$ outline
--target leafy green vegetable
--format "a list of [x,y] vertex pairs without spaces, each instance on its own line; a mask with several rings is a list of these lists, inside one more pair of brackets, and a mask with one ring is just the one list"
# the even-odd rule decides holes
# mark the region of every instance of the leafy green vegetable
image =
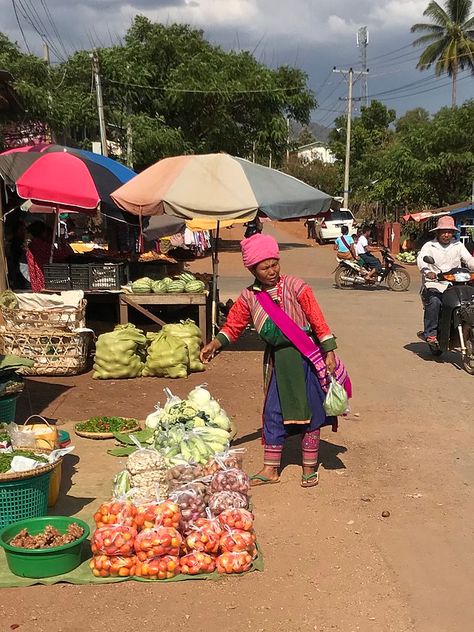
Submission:
[[27,450],[16,450],[6,453],[0,453],[0,473],[6,473],[11,469],[11,465],[12,461],[15,456],[21,456],[33,459],[40,462],[47,463],[48,461],[44,456],[35,454],[33,451]]
[[136,446],[121,446],[123,447],[118,447],[110,449],[106,452],[110,455],[117,457],[123,457],[128,456],[137,450]]
[[[154,432],[151,428],[147,428],[144,430],[132,433],[135,438],[142,444],[148,442],[153,438]],[[130,438],[130,434],[123,433],[119,433],[113,432],[114,436],[117,441],[125,445],[134,446],[136,445],[132,439]]]
[[129,431],[135,428],[139,427],[139,422],[135,419],[129,419],[118,417],[110,417],[101,416],[97,417],[93,417],[84,422],[76,424],[75,429],[81,432],[102,433],[117,433]]

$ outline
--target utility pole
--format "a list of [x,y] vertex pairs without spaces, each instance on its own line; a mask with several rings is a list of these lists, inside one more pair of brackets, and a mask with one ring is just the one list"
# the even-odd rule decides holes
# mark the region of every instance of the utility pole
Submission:
[[50,65],[50,57],[49,46],[47,43],[43,43],[43,58],[49,67]]
[[127,146],[126,157],[127,155],[127,166],[131,169],[133,169],[133,138],[132,127],[130,121],[128,121],[126,130]]
[[[367,52],[369,41],[369,34],[368,30],[366,26],[359,28],[357,35],[357,46],[360,50],[361,66],[362,72],[367,72]],[[367,73],[362,78],[362,101],[364,102],[365,106],[369,106],[368,91],[368,86]]]
[[95,82],[97,101],[100,131],[102,151],[102,155],[106,157],[108,156],[107,142],[105,121],[101,82],[98,55],[95,49],[91,55],[92,59]]
[[286,163],[289,164],[290,156],[290,120],[289,116],[286,117],[287,129],[287,139],[286,158]]
[[353,84],[362,76],[368,74],[368,70],[358,72],[354,81],[355,74],[352,68],[348,70],[338,69],[334,66],[333,72],[342,74],[348,82],[347,113],[346,140],[345,168],[344,177],[344,199],[343,204],[345,209],[349,207],[349,183],[350,161],[351,137],[352,109],[353,93]]

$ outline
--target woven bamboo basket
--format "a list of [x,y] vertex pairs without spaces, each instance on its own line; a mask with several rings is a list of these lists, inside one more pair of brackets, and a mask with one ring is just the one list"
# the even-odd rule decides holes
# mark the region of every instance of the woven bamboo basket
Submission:
[[39,310],[14,309],[2,307],[0,310],[6,328],[11,331],[22,331],[35,329],[48,330],[57,330],[72,331],[85,326],[85,313],[87,301],[83,299],[77,307],[67,307],[47,308]]
[[23,368],[19,370],[25,375],[39,375],[62,376],[75,375],[85,370],[87,362],[88,348],[91,334],[87,332],[46,331],[32,330],[21,332],[5,329],[0,332],[0,342],[3,354],[10,354],[33,360],[35,365],[30,368]]

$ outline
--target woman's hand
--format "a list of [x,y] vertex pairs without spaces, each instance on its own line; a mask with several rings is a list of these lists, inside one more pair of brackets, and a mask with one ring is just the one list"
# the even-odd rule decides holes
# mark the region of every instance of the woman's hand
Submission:
[[222,346],[218,339],[214,339],[201,350],[200,357],[202,363],[208,363],[212,360],[216,353]]
[[335,355],[333,351],[329,351],[326,356],[326,360],[325,360],[328,373],[332,374],[335,371],[336,367],[336,359]]

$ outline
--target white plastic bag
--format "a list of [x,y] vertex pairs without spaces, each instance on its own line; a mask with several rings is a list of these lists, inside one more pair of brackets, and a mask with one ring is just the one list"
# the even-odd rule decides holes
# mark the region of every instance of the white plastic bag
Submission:
[[328,416],[339,416],[346,412],[348,408],[348,396],[343,386],[339,384],[333,376],[331,376],[331,381],[323,406],[325,411]]

